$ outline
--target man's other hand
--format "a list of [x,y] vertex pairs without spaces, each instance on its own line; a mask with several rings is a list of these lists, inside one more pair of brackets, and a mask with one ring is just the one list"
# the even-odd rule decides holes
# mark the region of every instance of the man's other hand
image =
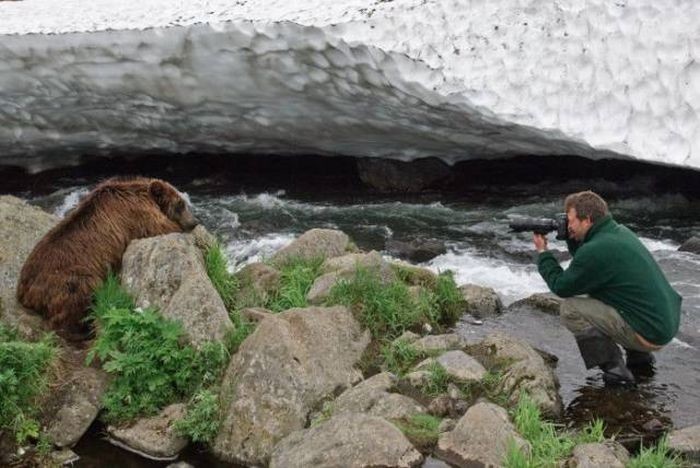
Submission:
[[547,249],[547,244],[548,242],[546,236],[541,234],[534,233],[533,235],[533,239],[536,250],[540,253],[546,251]]

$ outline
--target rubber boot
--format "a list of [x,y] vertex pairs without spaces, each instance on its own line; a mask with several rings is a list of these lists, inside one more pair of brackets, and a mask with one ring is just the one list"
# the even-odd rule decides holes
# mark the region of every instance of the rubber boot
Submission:
[[625,348],[626,356],[626,365],[636,377],[641,377],[648,378],[653,376],[655,372],[655,358],[651,352],[645,352],[633,350]]
[[626,366],[620,349],[614,341],[593,326],[582,333],[576,336],[578,347],[587,369],[598,367],[603,371],[603,380],[608,385],[622,385],[629,386],[635,384],[635,379],[633,375]]

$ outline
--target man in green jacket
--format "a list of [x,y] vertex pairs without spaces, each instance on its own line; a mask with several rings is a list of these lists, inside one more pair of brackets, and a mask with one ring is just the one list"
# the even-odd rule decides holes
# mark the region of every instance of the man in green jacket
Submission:
[[[574,334],[586,368],[600,367],[605,382],[609,384],[635,384],[635,378],[629,369],[650,369],[654,362],[651,352],[659,350],[673,338],[678,331],[682,298],[671,286],[650,253],[631,230],[613,220],[603,199],[590,190],[569,195],[565,201],[568,224],[568,248],[573,258],[568,268],[563,270],[551,252],[547,251],[547,238],[535,233],[533,240],[538,253],[538,270],[552,292],[567,299],[563,302],[560,313],[563,324]],[[617,343],[626,349],[626,364]]]

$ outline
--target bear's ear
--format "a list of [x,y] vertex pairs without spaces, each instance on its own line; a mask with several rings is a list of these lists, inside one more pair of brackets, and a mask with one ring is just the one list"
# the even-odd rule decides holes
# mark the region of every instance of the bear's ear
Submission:
[[149,192],[151,196],[157,204],[161,207],[163,206],[166,200],[166,195],[168,191],[165,183],[159,180],[153,180],[149,185]]

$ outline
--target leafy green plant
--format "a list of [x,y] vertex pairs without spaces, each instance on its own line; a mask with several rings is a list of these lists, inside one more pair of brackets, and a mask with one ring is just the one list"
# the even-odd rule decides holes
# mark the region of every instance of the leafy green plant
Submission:
[[182,344],[184,331],[178,322],[165,319],[152,309],[133,309],[133,302],[124,291],[120,291],[116,277],[110,274],[105,283],[96,293],[93,314],[98,324],[98,335],[86,358],[89,363],[97,357],[102,361],[104,370],[115,376],[103,400],[108,421],[121,421],[141,415],[152,414],[171,402],[188,397],[199,388],[213,383],[219,376],[230,355],[223,344],[216,342],[207,343],[198,351],[191,346]]
[[309,291],[315,280],[320,274],[320,268],[324,260],[322,257],[309,259],[295,257],[288,260],[281,268],[280,285],[278,289],[269,299],[266,307],[275,312],[280,312],[292,308],[307,307],[308,303],[306,298]]
[[461,293],[454,280],[454,274],[450,271],[439,273],[434,292],[437,304],[440,311],[440,322],[444,324],[454,324],[461,316],[465,310],[465,301]]
[[15,332],[0,323],[0,430],[9,430],[14,436],[16,441],[21,444],[30,438],[37,438],[39,434],[39,424],[34,418],[36,413],[35,402],[47,387],[48,379],[47,370],[56,355],[56,347],[53,335],[49,334],[44,336],[40,341],[32,343],[23,341],[18,338]]
[[680,456],[676,454],[672,454],[669,449],[667,436],[663,436],[655,446],[640,449],[639,453],[628,462],[627,468],[679,468],[684,466],[684,462]]
[[210,443],[215,437],[218,432],[220,424],[220,413],[219,400],[217,394],[210,389],[204,389],[197,392],[188,403],[186,417],[176,422],[175,429],[178,433],[188,438],[194,442]]
[[399,420],[394,423],[414,445],[422,448],[434,446],[437,442],[439,437],[439,427],[442,421],[440,418],[427,414],[419,414],[413,415],[406,420]]

